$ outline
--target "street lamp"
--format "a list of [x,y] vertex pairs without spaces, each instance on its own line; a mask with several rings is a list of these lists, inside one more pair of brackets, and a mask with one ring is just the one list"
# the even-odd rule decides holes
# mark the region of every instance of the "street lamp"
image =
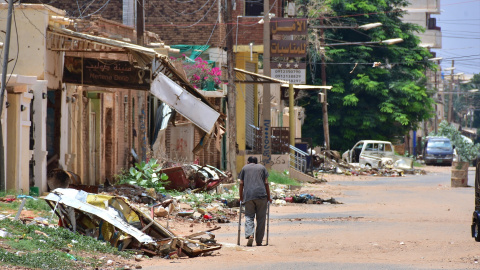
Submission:
[[395,39],[391,39],[380,41],[361,42],[352,42],[338,43],[324,44],[325,47],[332,46],[352,45],[360,45],[379,44],[383,44],[390,45],[398,43],[403,42],[403,39],[399,38],[393,38]]
[[357,27],[360,29],[364,30],[368,30],[373,28],[378,27],[382,25],[382,23],[378,22],[376,23],[372,23],[359,26]]

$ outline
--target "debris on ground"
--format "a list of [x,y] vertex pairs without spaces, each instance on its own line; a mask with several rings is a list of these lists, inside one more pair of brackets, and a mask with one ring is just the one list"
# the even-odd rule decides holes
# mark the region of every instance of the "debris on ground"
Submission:
[[[100,194],[93,194],[80,190],[59,188],[54,190],[44,198],[59,218],[59,225],[76,232],[108,242],[119,250],[132,249],[140,250],[149,256],[160,256],[169,258],[175,255],[179,257],[184,255],[192,257],[210,253],[221,248],[221,244],[216,244],[215,235],[209,232],[220,227],[216,227],[209,231],[200,232],[186,236],[179,236],[155,220],[153,206],[151,210],[151,216],[147,214],[123,197]],[[206,233],[210,238],[197,238]]]
[[327,173],[332,174],[340,174],[357,176],[362,175],[369,176],[398,177],[406,175],[404,174],[424,175],[426,174],[425,170],[419,169],[415,169],[395,168],[392,166],[385,166],[381,169],[371,168],[368,166],[360,165],[357,163],[348,163],[341,159],[341,155],[338,151],[328,150],[324,150],[318,155],[314,155],[313,159],[314,175],[317,174]]

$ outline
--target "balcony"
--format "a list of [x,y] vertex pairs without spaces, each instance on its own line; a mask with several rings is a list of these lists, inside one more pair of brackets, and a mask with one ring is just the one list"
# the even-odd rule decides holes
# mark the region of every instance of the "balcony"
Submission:
[[407,11],[410,13],[423,13],[440,14],[440,0],[414,0],[416,1],[411,1],[411,4],[407,7],[402,9]]

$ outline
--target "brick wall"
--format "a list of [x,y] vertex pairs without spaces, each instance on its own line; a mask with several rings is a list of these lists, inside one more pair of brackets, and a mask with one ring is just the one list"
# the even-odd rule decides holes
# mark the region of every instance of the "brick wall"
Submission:
[[46,4],[66,11],[66,16],[72,18],[89,17],[92,15],[100,15],[105,18],[119,22],[123,21],[122,20],[122,4],[123,0],[110,0],[106,6],[105,4],[108,0],[97,1],[87,0],[74,0],[76,1],[68,0],[46,1],[34,0],[23,0],[22,4],[32,3],[33,4]]
[[[167,45],[181,44],[194,45],[210,44],[213,47],[226,47],[226,26],[224,22],[225,18],[223,8],[219,15],[218,1],[195,0],[191,1],[158,0],[149,0],[145,2],[145,30],[156,33]],[[79,0],[75,3],[70,0],[58,0],[49,4],[54,7],[66,10],[68,16],[72,18],[80,18],[79,6],[83,16],[93,13],[98,10],[94,15],[120,23],[122,23],[122,0],[111,0],[103,9],[104,1]],[[253,42],[258,45],[263,43],[263,24],[252,25],[259,21],[260,17],[238,17],[238,39],[236,38],[237,30],[234,25],[234,41],[238,41],[238,45],[245,45]],[[236,1],[236,9],[232,11],[232,16],[233,24],[237,24],[237,16],[244,16],[244,1]],[[277,17],[281,16],[283,1],[277,1],[270,13],[275,13]],[[26,0],[21,3],[38,3],[38,0]],[[132,42],[136,40],[136,37],[131,37]],[[221,5],[225,4],[222,0]]]
[[151,0],[146,2],[145,25],[146,30],[156,33],[165,41],[167,45],[174,44],[186,44],[190,45],[209,44],[216,47],[221,47],[225,46],[225,42],[221,40],[221,31],[224,31],[222,22],[223,18],[223,14],[219,14],[218,1],[208,1],[201,0],[187,1],[183,2],[170,0]]

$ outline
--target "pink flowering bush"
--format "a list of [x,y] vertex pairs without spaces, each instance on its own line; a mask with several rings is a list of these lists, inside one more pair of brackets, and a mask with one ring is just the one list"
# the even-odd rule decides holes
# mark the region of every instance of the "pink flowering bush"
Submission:
[[186,73],[187,77],[192,84],[197,87],[204,82],[209,81],[213,81],[215,85],[221,84],[221,69],[217,67],[211,67],[208,62],[199,57],[195,58],[195,63],[191,64],[186,64],[183,66]]

